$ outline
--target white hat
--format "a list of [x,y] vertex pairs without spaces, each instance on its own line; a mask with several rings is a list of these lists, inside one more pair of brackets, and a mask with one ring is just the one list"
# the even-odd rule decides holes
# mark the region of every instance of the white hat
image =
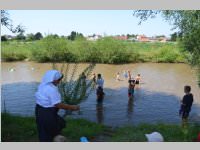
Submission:
[[164,140],[163,136],[158,132],[153,132],[150,134],[145,134],[146,138],[147,136],[148,142],[163,142]]

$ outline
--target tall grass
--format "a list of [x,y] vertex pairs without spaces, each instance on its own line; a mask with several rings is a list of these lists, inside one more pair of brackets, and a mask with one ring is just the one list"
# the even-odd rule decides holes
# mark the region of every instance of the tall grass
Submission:
[[18,61],[23,60],[30,57],[31,53],[31,50],[32,44],[28,43],[20,42],[1,42],[2,46],[1,44],[1,58],[5,61]]
[[22,60],[28,58],[35,61],[42,62],[60,62],[64,61],[69,62],[84,62],[101,63],[116,64],[123,63],[146,62],[186,62],[186,52],[182,52],[178,44],[174,43],[151,43],[129,42],[114,39],[110,37],[103,38],[96,41],[79,40],[71,41],[64,38],[56,38],[52,36],[47,36],[47,37],[39,41],[27,43],[19,44],[20,43],[9,42],[9,44],[2,42],[2,58],[7,61],[12,60]]

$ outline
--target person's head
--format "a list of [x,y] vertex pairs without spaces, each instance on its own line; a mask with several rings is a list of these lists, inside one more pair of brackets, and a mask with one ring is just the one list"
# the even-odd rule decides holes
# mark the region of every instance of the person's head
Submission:
[[57,85],[58,85],[62,79],[63,78],[63,74],[61,73],[57,70],[50,70],[46,72],[44,76],[43,75],[42,84],[54,83],[52,84]]
[[59,79],[55,80],[52,82],[54,85],[58,85],[62,79],[63,78],[63,74],[61,74],[61,77]]
[[140,74],[137,75],[140,76]]
[[101,78],[101,74],[98,74],[98,78]]
[[184,92],[186,93],[190,93],[191,89],[191,87],[187,85],[185,86],[184,87]]

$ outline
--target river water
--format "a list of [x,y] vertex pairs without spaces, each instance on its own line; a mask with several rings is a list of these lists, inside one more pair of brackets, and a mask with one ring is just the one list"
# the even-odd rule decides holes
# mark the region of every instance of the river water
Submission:
[[[180,101],[184,94],[183,89],[184,85],[190,85],[194,96],[194,101],[190,117],[190,122],[200,122],[200,89],[197,84],[197,76],[195,71],[190,66],[185,64],[153,63],[139,63],[135,64],[113,65],[101,64],[97,64],[93,71],[96,73],[101,73],[105,81],[104,91],[106,94],[102,104],[97,104],[96,99],[95,91],[92,92],[88,99],[80,104],[81,112],[73,112],[71,116],[75,118],[84,118],[91,121],[112,126],[119,126],[143,123],[170,123],[179,124],[181,120],[178,113]],[[6,111],[12,114],[26,116],[34,116],[35,99],[34,94],[43,75],[48,70],[53,66],[49,63],[21,62],[10,62],[12,63],[2,62],[1,65],[1,111]],[[123,70],[130,70],[135,77],[139,72],[142,78],[140,86],[135,89],[135,95],[133,100],[128,100],[127,92],[128,82],[123,78],[122,73]],[[122,81],[116,81],[115,76],[117,72],[120,72]],[[80,64],[78,68],[79,72],[80,72],[89,64]]]

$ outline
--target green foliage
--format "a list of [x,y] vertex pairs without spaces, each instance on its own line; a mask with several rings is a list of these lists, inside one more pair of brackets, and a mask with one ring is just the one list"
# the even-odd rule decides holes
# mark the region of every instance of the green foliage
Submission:
[[185,50],[190,52],[192,57],[191,56],[190,62],[191,64],[200,68],[200,22],[200,10],[165,10],[161,11],[143,10],[137,10],[139,11],[134,11],[134,15],[140,18],[140,22],[139,23],[146,20],[150,17],[154,17],[159,13],[161,13],[166,20],[170,22],[174,25],[174,28],[178,28],[179,30],[178,35],[179,33],[179,38],[181,38],[180,42],[181,42],[184,49]]
[[[81,73],[80,70],[79,66],[77,63],[73,64],[66,63],[64,62],[61,67],[60,70],[59,68],[54,62],[53,67],[53,69],[59,70],[63,73],[64,77],[59,86],[59,89],[62,97],[62,101],[65,103],[69,104],[76,105],[87,99],[86,98],[90,95],[90,94],[93,89],[94,91],[94,84],[92,80],[85,80],[90,77],[93,69],[94,69],[95,65],[96,64],[89,64]],[[84,77],[83,78],[83,73],[86,76]]]
[[71,51],[70,52],[69,47],[70,43],[66,39],[57,37],[58,36],[52,35],[51,36],[47,36],[47,37],[39,41],[34,48],[32,52],[32,58],[40,62],[47,62],[49,61],[54,62],[65,61],[70,62],[74,62],[74,57],[75,57]]
[[34,36],[35,41],[36,40],[39,40],[43,38],[42,34],[39,32],[37,32]]
[[18,61],[23,60],[29,57],[31,52],[30,50],[31,44],[19,42],[13,43],[15,42],[2,42],[1,53],[2,51],[1,56],[1,58],[6,61]]
[[73,41],[78,38],[83,38],[83,34],[81,33],[77,33],[79,32],[72,31],[70,36],[68,36],[68,39]]
[[[6,44],[2,41],[2,55],[8,57],[12,58],[11,51],[14,53],[18,52],[22,52],[24,55],[24,51],[29,52],[25,56],[31,60],[34,60],[40,62],[76,62],[74,63],[81,62],[100,63],[115,64],[124,63],[147,62],[164,62],[186,62],[187,54],[186,56],[187,51],[182,51],[183,48],[178,44],[174,42],[170,43],[153,43],[131,42],[123,41],[114,39],[111,37],[104,38],[96,41],[88,41],[84,39],[79,38],[74,41],[68,40],[63,37],[62,38],[52,35],[50,35],[38,41],[24,43],[22,44],[20,43],[10,42],[10,44]],[[9,60],[8,58],[4,60]]]
[[25,40],[26,38],[23,33],[21,33],[17,35],[15,39],[18,40]]
[[1,138],[3,142],[14,142],[12,141],[18,142],[16,141],[23,142],[37,142],[38,140],[37,129],[36,127],[35,118],[31,117],[19,117],[10,115],[5,113],[1,113]]
[[6,36],[4,35],[2,36],[1,37],[1,41],[3,42],[8,40]]
[[13,27],[12,21],[9,16],[9,14],[7,10],[1,10],[1,25],[7,27],[10,31],[14,33],[18,33],[23,34],[25,32],[25,28],[21,25],[17,25],[16,27]]

